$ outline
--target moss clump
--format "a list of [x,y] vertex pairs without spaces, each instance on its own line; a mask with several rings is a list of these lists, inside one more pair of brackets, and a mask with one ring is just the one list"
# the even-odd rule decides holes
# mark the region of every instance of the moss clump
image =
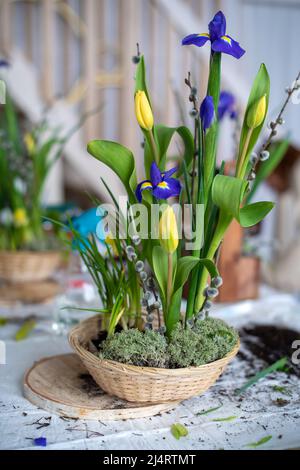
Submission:
[[205,319],[196,321],[193,329],[185,329],[179,324],[171,334],[170,342],[168,347],[168,351],[170,358],[170,367],[175,368],[182,368],[192,366],[200,366],[217,360],[222,358],[231,351],[238,340],[238,333],[221,320],[209,317]]
[[157,332],[148,330],[144,332],[134,329],[128,330],[117,334],[101,343],[100,358],[133,365],[163,368],[183,368],[193,366],[200,366],[220,359],[230,352],[238,341],[238,333],[221,320],[208,317],[210,318],[196,321],[194,327],[186,329],[180,324],[174,329],[169,340],[168,340]]
[[168,367],[167,341],[165,337],[153,331],[148,331],[142,332],[137,329],[130,329],[116,334],[110,338],[106,339],[101,345],[100,358],[138,366],[143,366],[163,368]]

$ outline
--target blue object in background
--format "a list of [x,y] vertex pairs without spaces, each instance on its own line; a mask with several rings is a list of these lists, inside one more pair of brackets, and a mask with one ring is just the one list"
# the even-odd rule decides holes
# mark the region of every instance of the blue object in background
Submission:
[[93,208],[84,212],[78,216],[72,218],[72,224],[75,230],[80,233],[81,236],[86,239],[92,234],[97,235],[97,237],[103,244],[107,235],[104,229],[104,225],[102,222],[104,215],[103,211],[99,208]]

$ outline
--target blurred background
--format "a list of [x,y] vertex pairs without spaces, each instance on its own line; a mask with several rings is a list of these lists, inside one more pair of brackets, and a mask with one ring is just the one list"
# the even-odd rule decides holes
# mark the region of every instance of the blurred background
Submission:
[[[201,98],[205,97],[209,59],[209,48],[181,47],[181,40],[186,34],[206,32],[208,23],[220,8],[227,18],[227,33],[239,41],[247,53],[238,61],[223,54],[223,89],[234,93],[238,109],[242,111],[246,103],[252,82],[261,62],[265,62],[271,77],[271,97],[269,121],[277,115],[286,97],[285,89],[291,85],[299,70],[298,27],[300,20],[300,0],[0,0],[0,55],[9,61],[10,67],[1,72],[14,103],[21,115],[32,123],[39,123],[46,111],[50,123],[67,131],[84,116],[85,123],[66,145],[63,158],[57,161],[46,184],[44,199],[46,204],[56,204],[71,200],[84,209],[92,205],[85,191],[105,200],[106,194],[99,180],[102,175],[116,196],[123,190],[109,170],[89,156],[86,151],[86,143],[92,139],[105,139],[119,141],[133,150],[141,177],[142,159],[141,134],[134,117],[133,98],[135,66],[132,61],[138,42],[141,52],[145,55],[156,120],[172,126],[184,123],[192,127],[191,106],[188,100],[189,91],[183,82],[189,70]],[[300,174],[299,151],[300,98],[299,92],[287,109],[285,121],[278,134],[279,139],[289,136],[290,148],[279,169],[268,181],[261,185],[255,198],[277,202],[277,208],[253,236],[248,254],[258,255],[271,263],[264,276],[272,284],[294,291],[300,290],[297,272],[300,259]],[[219,159],[231,160],[235,155],[234,124],[228,119],[222,125],[219,149]],[[235,244],[234,237],[229,240],[229,247]]]

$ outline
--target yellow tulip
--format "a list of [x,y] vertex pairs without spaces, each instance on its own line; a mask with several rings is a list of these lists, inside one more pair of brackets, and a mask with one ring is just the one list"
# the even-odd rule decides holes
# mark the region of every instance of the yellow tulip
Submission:
[[35,149],[35,141],[31,133],[26,133],[24,136],[24,141],[28,154],[31,155],[34,153]]
[[146,94],[144,91],[137,91],[136,95],[135,96],[135,111],[137,120],[141,128],[142,128],[147,131],[151,131],[153,127],[154,123],[154,119],[151,107]]
[[260,99],[255,102],[250,108],[247,117],[247,125],[250,129],[254,129],[260,126],[264,120],[266,115],[267,107],[267,102],[266,95],[263,95]]
[[13,219],[15,227],[19,228],[24,227],[28,225],[28,220],[26,212],[26,210],[22,208],[19,208],[15,210],[13,214]]
[[159,239],[161,245],[169,255],[175,252],[178,246],[179,242],[178,230],[177,226],[176,217],[173,208],[170,206],[168,206],[163,213],[160,220],[159,227]]

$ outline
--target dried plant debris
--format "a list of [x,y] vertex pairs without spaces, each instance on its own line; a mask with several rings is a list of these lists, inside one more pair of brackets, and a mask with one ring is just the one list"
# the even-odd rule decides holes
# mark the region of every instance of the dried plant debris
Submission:
[[188,434],[188,429],[183,425],[179,423],[177,423],[172,425],[171,430],[172,435],[178,440],[183,437],[186,437]]
[[277,385],[274,385],[272,388],[274,392],[276,392],[280,393],[284,395],[292,396],[292,392],[286,387]]
[[276,371],[284,371],[288,361],[289,360],[285,357],[284,357],[275,362],[275,363],[259,372],[254,376],[240,388],[236,389],[235,392],[238,396],[244,392],[253,385],[257,383],[259,380]]
[[233,421],[237,419],[237,416],[228,416],[230,417],[220,418],[216,418],[211,421],[215,422],[229,422]]
[[271,435],[270,435],[263,437],[263,438],[256,442],[251,443],[246,445],[245,447],[254,448],[256,448],[268,442],[272,439],[273,436]]
[[220,409],[224,405],[221,405],[217,407],[209,408],[208,410],[204,410],[201,412],[196,413],[196,416],[202,416],[207,415],[216,411]]
[[27,424],[27,426],[37,426],[36,428],[37,430],[50,426],[52,417],[51,416],[49,417],[42,417],[40,418],[36,421],[32,423]]

